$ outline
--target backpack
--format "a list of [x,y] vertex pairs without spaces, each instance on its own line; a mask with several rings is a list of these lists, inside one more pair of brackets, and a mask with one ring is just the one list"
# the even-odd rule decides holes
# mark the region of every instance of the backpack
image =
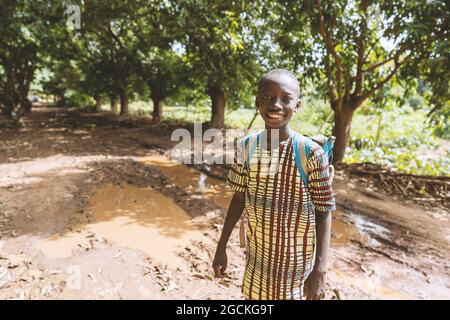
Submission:
[[[311,137],[305,136],[295,132],[293,138],[294,157],[298,171],[304,184],[308,185],[308,179],[307,162],[309,158],[312,144],[315,143],[321,146],[328,158],[330,170],[330,179],[332,182],[334,175],[334,167],[331,165],[332,161],[333,149],[335,138],[334,136],[327,136],[320,134]],[[261,130],[260,132],[246,136],[243,140],[242,150],[245,150],[245,163],[248,169],[250,169],[250,161],[261,139],[264,130]],[[242,217],[240,227],[240,247],[245,247],[245,228],[244,219]]]

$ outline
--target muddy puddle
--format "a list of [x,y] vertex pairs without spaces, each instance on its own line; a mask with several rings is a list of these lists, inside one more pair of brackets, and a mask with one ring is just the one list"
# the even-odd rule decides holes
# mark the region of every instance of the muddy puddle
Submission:
[[[172,183],[185,188],[192,188],[202,193],[205,197],[214,201],[221,207],[227,209],[234,193],[225,187],[225,183],[218,179],[212,178],[203,173],[173,161],[162,155],[153,155],[151,156],[139,158],[140,162],[156,167],[166,175]],[[363,217],[352,213],[344,212],[337,210],[333,215],[333,233],[332,246],[342,246],[348,244],[351,239],[357,240],[363,243],[377,245],[378,243],[370,234],[375,234],[386,238],[390,231],[381,226],[369,221]]]
[[[177,252],[185,247],[192,241],[202,238],[202,231],[192,220],[185,211],[172,200],[159,192],[150,188],[141,188],[124,183],[119,186],[108,185],[95,189],[84,211],[79,217],[88,217],[62,234],[53,235],[39,242],[39,250],[50,258],[67,258],[74,254],[74,250],[92,247],[92,242],[102,239],[115,244],[143,252],[158,262],[175,267],[184,262],[177,256]],[[212,178],[198,171],[175,162],[161,155],[138,158],[140,162],[156,167],[175,185],[198,192],[204,197],[214,201],[222,208],[228,208],[233,192],[226,187],[224,182],[218,179]],[[333,214],[332,247],[345,246],[353,239],[366,244],[376,245],[376,240],[370,235],[387,236],[389,231],[380,226],[365,219],[359,215],[338,210]]]
[[84,210],[89,214],[89,222],[81,223],[71,228],[72,230],[60,235],[54,235],[41,241],[37,247],[49,258],[65,258],[72,255],[74,249],[87,247],[91,241],[101,239],[125,247],[141,251],[160,263],[177,266],[183,261],[175,253],[194,240],[201,238],[201,233],[184,210],[174,203],[173,200],[150,188],[140,188],[125,184],[119,186],[108,185],[97,189]]
[[151,155],[153,156],[141,157],[138,161],[142,162],[142,163],[156,167],[168,177],[172,183],[184,188],[192,189],[201,192],[204,197],[213,201],[219,206],[223,208],[228,208],[230,202],[234,192],[226,188],[224,182],[218,179],[210,177],[203,173],[196,170],[180,164],[162,155]]
[[334,247],[347,245],[351,239],[356,239],[364,243],[368,242],[368,237],[365,235],[354,225],[344,222],[337,217],[337,213],[333,216],[332,227],[332,234],[331,245]]
[[332,246],[343,246],[348,244],[351,240],[355,240],[367,245],[375,246],[379,246],[382,244],[374,238],[379,238],[388,239],[391,233],[388,229],[357,214],[352,212],[345,212],[338,209],[333,213],[332,232]]
[[[162,155],[153,155],[151,156],[139,158],[140,162],[156,167],[166,175],[172,183],[185,188],[191,188],[202,193],[203,196],[214,201],[221,207],[227,209],[234,193],[228,189],[223,181],[210,177],[203,173],[173,161]],[[364,217],[351,213],[338,210],[333,213],[333,233],[332,246],[342,246],[346,245],[353,239],[365,244],[377,245],[379,244],[371,235],[375,234],[382,237],[387,237],[390,231],[383,227],[367,220]]]

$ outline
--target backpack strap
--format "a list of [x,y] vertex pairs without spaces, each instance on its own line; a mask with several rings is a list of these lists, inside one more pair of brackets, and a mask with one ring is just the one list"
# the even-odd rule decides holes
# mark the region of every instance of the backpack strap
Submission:
[[[332,157],[332,153],[334,142],[334,137],[327,137],[323,135],[318,135],[310,137],[307,137],[295,132],[293,138],[294,158],[302,180],[306,186],[308,183],[308,177],[307,162],[309,158],[312,143],[317,143],[322,147],[329,158]],[[260,142],[261,136],[264,131],[263,129],[257,133],[246,136],[243,141],[244,158],[248,171],[250,168],[250,163],[257,146]]]
[[308,183],[308,178],[307,161],[309,157],[310,151],[310,139],[296,132],[293,138],[294,158],[302,180],[305,185],[309,184]]
[[257,133],[246,136],[243,141],[243,148],[242,148],[245,153],[244,154],[244,160],[248,170],[250,169],[250,162],[256,149],[256,148],[260,141],[260,137],[264,130],[262,130]]
[[[243,139],[241,148],[243,152],[242,159],[246,165],[248,170],[250,170],[250,162],[258,144],[260,140],[260,135],[265,130],[261,130],[260,132],[253,134],[248,135]],[[245,224],[248,222],[245,216],[245,209],[241,216],[240,221],[239,235],[240,241],[240,248],[244,248],[246,244],[246,235]]]
[[327,136],[320,134],[317,135],[309,137],[315,142],[319,144],[323,149],[329,160],[329,164],[331,165],[333,156],[333,149],[335,140],[335,136]]
[[334,136],[329,136],[319,135],[308,137],[295,133],[294,138],[294,153],[296,164],[299,170],[303,183],[307,186],[308,180],[307,161],[309,157],[312,143],[316,143],[323,149],[329,160],[330,165],[330,173],[333,178],[334,174],[334,167],[330,164],[332,163],[333,149],[335,138]]

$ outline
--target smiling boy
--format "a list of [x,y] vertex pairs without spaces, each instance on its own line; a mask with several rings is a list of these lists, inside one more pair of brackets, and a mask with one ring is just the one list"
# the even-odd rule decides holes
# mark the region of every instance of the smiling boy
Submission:
[[[267,151],[263,144],[257,143],[249,166],[235,161],[228,175],[227,183],[235,192],[229,207],[213,263],[213,268],[216,276],[223,277],[227,264],[226,246],[231,233],[244,210],[248,218],[248,228],[245,271],[242,288],[242,293],[246,299],[302,299],[305,290],[307,299],[323,299],[331,230],[331,211],[335,210],[335,201],[331,186],[328,159],[323,149],[317,144],[312,142],[309,156],[307,160],[308,183],[302,181],[294,156],[294,134],[289,125],[291,119],[300,108],[300,93],[299,82],[290,71],[283,69],[275,69],[266,74],[259,83],[256,106],[265,123],[264,135],[267,139]],[[268,174],[275,158],[278,165],[275,171]]]

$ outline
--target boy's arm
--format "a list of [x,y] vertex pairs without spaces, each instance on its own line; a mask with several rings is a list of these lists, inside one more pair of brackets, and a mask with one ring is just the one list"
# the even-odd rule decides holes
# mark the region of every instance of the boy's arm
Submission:
[[331,211],[324,211],[316,210],[316,240],[317,244],[316,253],[316,257],[314,267],[306,282],[306,289],[307,299],[311,300],[315,300],[323,298],[325,289],[325,275],[327,271],[330,244],[331,234],[332,218]]
[[332,218],[331,211],[322,211],[316,210],[316,238],[317,244],[315,264],[314,269],[324,274],[327,270],[328,260],[328,256],[331,238],[331,234]]
[[314,150],[313,156],[308,161],[309,183],[309,187],[315,210],[316,232],[316,256],[313,269],[305,282],[305,286],[307,299],[319,299],[323,298],[325,290],[325,275],[327,268],[331,235],[331,228],[332,222],[331,211],[336,210],[335,198],[332,189],[332,185],[333,175],[330,173],[328,160],[322,148],[318,148]]
[[230,204],[227,214],[225,218],[223,229],[217,247],[213,263],[213,267],[215,276],[219,277],[223,277],[227,266],[226,246],[233,230],[243,211],[245,203],[245,192],[235,192]]

